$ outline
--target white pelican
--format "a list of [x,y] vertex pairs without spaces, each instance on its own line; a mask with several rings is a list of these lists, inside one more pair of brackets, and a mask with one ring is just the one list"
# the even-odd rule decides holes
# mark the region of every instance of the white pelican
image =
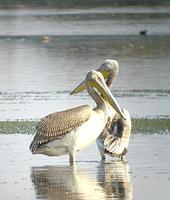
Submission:
[[[87,90],[89,94],[93,99],[97,105],[95,109],[91,109],[91,107],[87,105],[80,106],[72,109],[53,113],[46,116],[40,120],[36,127],[37,131],[32,142],[30,146],[32,153],[37,154],[42,154],[50,156],[58,156],[62,155],[69,154],[70,158],[70,163],[74,163],[75,159],[76,152],[86,147],[96,140],[104,128],[107,122],[108,116],[108,104],[110,104],[123,118],[124,116],[120,107],[113,96],[105,83],[104,79],[101,73],[93,70],[88,72],[86,78],[86,84]],[[99,94],[97,93],[97,89],[101,93]]]
[[[122,109],[122,113],[123,112],[126,119],[125,121],[120,115],[119,115],[108,105],[110,111],[109,114],[108,120],[106,125],[100,136],[96,140],[99,151],[101,155],[102,159],[105,159],[105,153],[109,154],[110,156],[119,157],[123,160],[123,156],[127,153],[127,150],[131,133],[131,120],[129,112],[125,109]],[[106,85],[110,88],[112,83],[115,79],[118,73],[119,69],[119,65],[117,61],[108,59],[103,62],[103,64],[96,70],[101,72],[106,80]],[[80,85],[73,90],[70,94],[75,94],[85,90],[86,86],[84,80]]]

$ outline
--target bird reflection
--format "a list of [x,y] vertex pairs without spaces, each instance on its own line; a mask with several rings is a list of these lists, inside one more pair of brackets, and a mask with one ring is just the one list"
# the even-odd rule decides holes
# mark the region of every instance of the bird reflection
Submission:
[[[59,200],[67,199],[71,200],[84,199],[91,199],[95,200],[104,199],[110,199],[112,196],[116,199],[128,199],[128,200],[132,199],[132,186],[130,181],[130,177],[128,171],[128,165],[121,162],[116,162],[112,163],[101,163],[92,172],[90,166],[87,167],[88,173],[83,170],[79,169],[75,166],[51,166],[37,167],[33,167],[32,170],[31,178],[35,188],[37,198],[40,198],[52,200],[56,199]],[[97,181],[95,175],[97,172]]]
[[36,193],[38,198],[42,198],[54,200],[55,199],[59,200],[68,199],[70,200],[75,199],[73,200],[82,199],[93,199],[95,200],[104,199],[102,196],[102,187],[93,180],[87,173],[82,170],[77,170],[75,165],[73,166],[53,166],[37,167],[33,167],[32,169],[32,173],[31,177],[35,187]]
[[133,199],[133,194],[132,185],[129,172],[129,166],[127,162],[125,161],[114,161],[107,163],[101,162],[98,168],[98,171],[97,180],[103,188],[104,192],[106,196],[111,198],[111,197],[117,200],[129,200]]

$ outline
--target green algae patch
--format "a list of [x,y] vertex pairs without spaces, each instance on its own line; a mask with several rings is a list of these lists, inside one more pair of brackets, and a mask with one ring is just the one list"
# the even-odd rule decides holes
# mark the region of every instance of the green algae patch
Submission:
[[139,118],[136,118],[132,119],[132,133],[135,134],[139,133],[144,134],[165,134],[170,133],[170,118],[143,118],[137,119]]
[[36,121],[0,121],[0,134],[34,134],[35,132],[35,127],[37,123]]
[[[132,121],[132,134],[169,134],[170,132],[170,118],[133,118]],[[0,134],[34,134],[36,131],[35,127],[37,123],[37,121],[0,121]]]

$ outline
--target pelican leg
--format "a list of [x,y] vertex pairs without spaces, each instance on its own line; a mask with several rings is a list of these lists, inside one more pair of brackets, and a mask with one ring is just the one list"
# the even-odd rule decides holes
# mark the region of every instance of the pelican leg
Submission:
[[105,159],[105,155],[101,155],[101,161],[104,161]]
[[74,156],[70,155],[69,154],[69,159],[71,166],[73,164],[75,160]]
[[73,149],[71,151],[70,149],[69,157],[70,165],[73,165],[75,163],[76,159],[76,151],[77,150]]
[[75,162],[75,155],[69,155],[69,159],[70,165],[73,165]]
[[120,157],[121,161],[124,161],[124,156],[123,155]]
[[123,161],[125,156],[126,155],[128,151],[127,152],[127,148],[124,148],[124,149],[121,155],[120,154],[121,161]]
[[104,147],[103,147],[98,139],[96,141],[97,145],[101,158],[101,160],[105,160],[105,151]]
[[100,157],[101,155],[101,160],[105,160],[105,157],[104,150],[97,148],[99,149]]

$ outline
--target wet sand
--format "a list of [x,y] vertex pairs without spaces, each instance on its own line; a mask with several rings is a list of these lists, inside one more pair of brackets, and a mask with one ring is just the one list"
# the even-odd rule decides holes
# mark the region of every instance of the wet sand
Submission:
[[99,154],[95,144],[77,154],[77,164],[74,168],[69,166],[68,160],[68,156],[56,157],[48,157],[41,155],[32,155],[29,151],[28,147],[32,139],[32,135],[0,135],[0,161],[1,165],[0,170],[0,199],[69,199],[146,199],[161,199],[169,199],[170,177],[170,159],[169,155],[170,149],[170,134],[164,135],[152,134],[154,135],[133,135],[130,143],[128,156],[124,162],[114,160],[108,157],[104,163],[100,162]]

